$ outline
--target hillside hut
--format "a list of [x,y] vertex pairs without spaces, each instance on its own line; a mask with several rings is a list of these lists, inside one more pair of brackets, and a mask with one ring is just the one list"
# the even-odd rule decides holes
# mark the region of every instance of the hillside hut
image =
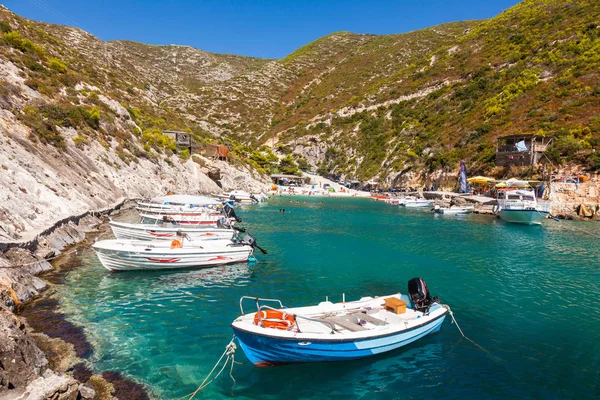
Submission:
[[515,135],[505,136],[498,138],[495,162],[497,166],[527,166],[537,164],[541,159],[546,149],[552,142],[554,138],[535,135],[521,135]]

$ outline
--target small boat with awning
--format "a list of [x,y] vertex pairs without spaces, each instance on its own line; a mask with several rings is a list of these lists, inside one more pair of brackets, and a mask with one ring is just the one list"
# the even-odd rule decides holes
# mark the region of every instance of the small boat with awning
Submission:
[[[440,330],[448,309],[435,298],[431,297],[423,280],[419,278],[410,279],[408,294],[396,294],[378,297],[364,297],[357,301],[333,303],[328,300],[313,306],[287,308],[277,299],[263,299],[245,296],[240,299],[241,316],[231,323],[233,330],[241,347],[249,360],[257,366],[269,366],[289,363],[343,361],[367,357],[397,349]],[[244,313],[243,303],[250,301],[256,303],[256,312]]]

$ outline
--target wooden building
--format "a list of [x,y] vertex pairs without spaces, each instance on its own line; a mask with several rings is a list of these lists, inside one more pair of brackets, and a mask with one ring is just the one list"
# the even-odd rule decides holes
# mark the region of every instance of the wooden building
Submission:
[[229,148],[224,145],[219,145],[199,143],[192,146],[193,151],[204,156],[214,158],[225,161],[228,161],[228,156]]
[[165,130],[162,134],[175,138],[177,149],[187,148],[190,152],[190,154],[196,153],[204,156],[214,158],[225,161],[228,161],[229,148],[224,145],[207,144],[194,142],[190,133],[186,132]]
[[553,137],[548,137],[528,134],[530,135],[515,135],[505,136],[498,138],[495,161],[496,166],[527,166],[537,164],[541,159],[546,149],[553,141]]

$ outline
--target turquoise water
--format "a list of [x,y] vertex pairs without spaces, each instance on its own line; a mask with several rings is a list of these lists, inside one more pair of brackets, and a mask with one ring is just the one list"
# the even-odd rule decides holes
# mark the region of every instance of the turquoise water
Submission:
[[301,198],[299,205],[279,196],[267,204],[240,209],[245,224],[270,254],[257,256],[260,262],[254,266],[240,265],[176,272],[108,273],[88,248],[81,256],[81,266],[69,272],[63,285],[56,287],[61,309],[72,321],[83,324],[95,350],[89,361],[96,370],[118,370],[148,385],[158,398],[173,399],[192,392],[209,372],[233,335],[229,323],[239,315],[239,297],[246,295],[280,299],[288,306],[310,305],[326,299],[341,301],[343,292],[348,300],[405,291],[408,279],[417,276],[424,278],[432,293],[451,306],[464,333],[487,351],[481,350],[461,337],[455,326],[447,319],[440,332],[392,353],[353,362],[257,368],[249,363],[239,348],[236,354],[235,389],[227,372],[202,392],[200,398],[277,399],[282,398],[323,399],[399,399],[418,398],[449,399],[598,398],[600,394],[600,227],[596,224],[547,220],[543,227],[511,225],[485,216],[444,217],[417,210],[403,209],[364,199],[329,199]]

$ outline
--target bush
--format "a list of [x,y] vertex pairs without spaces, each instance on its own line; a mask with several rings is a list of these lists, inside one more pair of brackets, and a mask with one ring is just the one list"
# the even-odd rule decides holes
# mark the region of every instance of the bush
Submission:
[[63,73],[67,72],[67,68],[65,64],[63,62],[56,58],[51,58],[49,62],[49,67],[54,70],[60,73]]
[[179,158],[183,160],[188,160],[190,157],[190,152],[188,148],[182,148],[178,153]]
[[100,110],[95,106],[94,106],[89,110],[83,110],[83,115],[86,122],[90,127],[94,129],[98,129],[99,128],[100,116]]
[[10,25],[8,23],[4,22],[0,22],[0,32],[3,33],[7,33],[12,31],[12,29]]

